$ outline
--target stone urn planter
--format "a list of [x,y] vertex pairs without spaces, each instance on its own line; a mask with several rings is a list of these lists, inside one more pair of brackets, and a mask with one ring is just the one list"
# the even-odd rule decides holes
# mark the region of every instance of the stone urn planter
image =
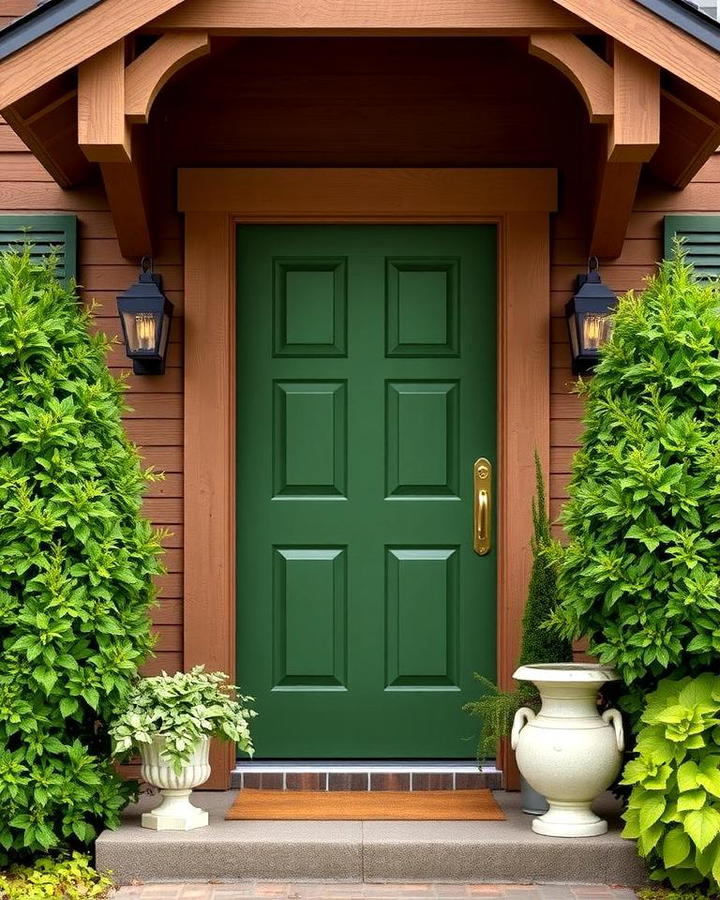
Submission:
[[604,834],[608,824],[591,810],[591,802],[610,786],[620,770],[624,745],[621,713],[613,708],[599,715],[596,703],[598,689],[605,683],[618,680],[617,673],[611,668],[599,665],[563,663],[521,666],[514,674],[515,679],[534,682],[540,694],[542,705],[538,714],[525,706],[517,711],[514,720],[511,741],[520,771],[530,785],[548,800],[549,811],[532,822],[532,829],[539,834],[564,837],[581,837]]
[[189,761],[178,774],[161,755],[165,739],[161,736],[155,736],[150,744],[140,744],[142,762],[141,769],[141,777],[149,784],[159,788],[163,799],[160,805],[151,812],[143,813],[141,821],[142,827],[160,831],[169,830],[188,831],[208,824],[208,813],[192,804],[190,800],[192,789],[202,784],[209,778],[211,771],[209,763],[209,739],[205,738],[197,744]]

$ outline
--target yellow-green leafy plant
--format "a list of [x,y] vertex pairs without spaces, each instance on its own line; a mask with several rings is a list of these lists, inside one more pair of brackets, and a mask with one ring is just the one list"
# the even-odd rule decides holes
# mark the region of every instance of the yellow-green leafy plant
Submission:
[[561,517],[570,541],[560,559],[558,582],[561,600],[553,622],[567,638],[588,637],[590,653],[618,670],[629,691],[621,705],[635,716],[640,711],[645,693],[668,673],[697,674],[714,667],[720,649],[720,299],[715,286],[697,281],[678,244],[673,260],[665,261],[640,295],[628,294],[619,302],[612,338],[603,350],[594,378],[580,386],[587,403],[581,447],[574,459],[569,498]]
[[625,766],[622,783],[632,787],[625,819],[624,837],[637,839],[639,853],[649,861],[653,879],[670,882],[675,889],[701,886],[707,896],[720,890],[720,676],[707,673],[695,678],[664,679],[648,697],[637,738],[636,757]]
[[234,742],[240,750],[252,755],[253,749],[249,723],[256,713],[249,705],[253,698],[240,695],[238,687],[228,684],[229,676],[220,672],[205,673],[204,666],[196,666],[190,672],[142,678],[137,681],[110,728],[110,733],[115,743],[115,752],[121,757],[130,751],[152,743],[155,737],[164,737],[161,755],[178,774],[190,760],[197,744],[204,738],[214,737]]
[[108,875],[98,873],[93,869],[88,856],[75,852],[70,857],[56,860],[46,857],[38,858],[32,866],[17,865],[4,872],[0,872],[0,900],[92,900],[100,900],[109,896],[114,884]]
[[142,495],[149,474],[141,471],[137,452],[125,436],[121,421],[124,385],[110,375],[104,358],[109,345],[105,335],[89,333],[90,320],[73,288],[56,279],[53,259],[37,265],[28,249],[0,255],[0,810],[0,865],[24,860],[53,849],[88,846],[104,825],[115,825],[134,788],[119,777],[111,763],[111,743],[106,727],[129,692],[138,667],[152,649],[148,609],[154,597],[151,577],[161,571],[159,537],[141,514]]

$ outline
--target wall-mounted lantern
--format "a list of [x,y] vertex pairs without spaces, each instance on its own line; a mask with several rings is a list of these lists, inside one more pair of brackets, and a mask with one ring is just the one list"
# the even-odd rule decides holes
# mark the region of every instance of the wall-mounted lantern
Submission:
[[587,374],[592,372],[598,361],[600,347],[608,341],[612,333],[614,312],[617,304],[617,295],[603,283],[600,277],[597,257],[589,259],[587,273],[578,275],[576,293],[566,305],[565,309],[569,332],[572,356],[572,366],[574,374]]
[[162,277],[152,271],[152,261],[146,257],[141,262],[141,272],[137,281],[123,294],[116,299],[125,341],[127,355],[133,362],[133,372],[138,375],[162,375],[165,371],[165,363],[173,310],[173,306],[162,291]]

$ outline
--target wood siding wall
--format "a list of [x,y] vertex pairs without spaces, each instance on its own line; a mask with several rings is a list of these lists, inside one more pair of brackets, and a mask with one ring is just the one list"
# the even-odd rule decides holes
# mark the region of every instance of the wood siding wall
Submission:
[[[150,487],[145,509],[155,524],[173,531],[166,544],[167,575],[160,579],[161,601],[153,615],[160,642],[147,672],[182,669],[182,601],[183,533],[182,515],[183,419],[182,370],[183,299],[182,222],[175,210],[175,170],[179,165],[453,165],[558,166],[562,176],[561,210],[552,225],[552,380],[550,493],[553,517],[561,506],[580,429],[581,405],[570,392],[572,380],[563,308],[573,290],[575,274],[585,269],[583,210],[590,201],[590,130],[580,98],[556,71],[525,54],[524,49],[488,40],[479,54],[477,43],[463,39],[415,41],[403,38],[389,54],[375,40],[309,47],[300,39],[278,41],[280,53],[257,39],[193,64],[162,93],[151,118],[156,212],[161,245],[154,261],[176,310],[167,371],[163,378],[130,377],[128,435],[141,446],[144,462],[166,472],[166,479]],[[104,194],[99,182],[70,192],[58,188],[6,124],[0,122],[0,213],[75,212],[79,218],[79,276],[84,299],[99,302],[97,325],[111,335],[119,335],[115,297],[136,278],[137,267],[121,258]],[[639,287],[662,254],[662,219],[667,212],[720,212],[720,156],[714,157],[684,192],[671,191],[654,184],[643,184],[622,257],[601,267],[604,279],[617,292]],[[27,0],[0,0],[0,21],[31,5]],[[116,374],[127,370],[123,347],[115,346],[108,361]]]

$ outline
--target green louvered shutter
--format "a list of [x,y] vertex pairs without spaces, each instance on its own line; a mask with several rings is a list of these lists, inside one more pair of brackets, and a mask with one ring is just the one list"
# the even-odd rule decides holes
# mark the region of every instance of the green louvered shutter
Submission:
[[664,251],[665,258],[669,258],[672,253],[672,241],[675,236],[683,237],[688,261],[693,265],[698,278],[720,278],[720,215],[689,215],[677,216],[665,216]]
[[77,217],[73,215],[63,215],[47,214],[45,215],[0,215],[0,251],[20,246],[27,242],[32,243],[32,257],[39,259],[55,249],[58,259],[58,277],[64,279],[77,278]]

